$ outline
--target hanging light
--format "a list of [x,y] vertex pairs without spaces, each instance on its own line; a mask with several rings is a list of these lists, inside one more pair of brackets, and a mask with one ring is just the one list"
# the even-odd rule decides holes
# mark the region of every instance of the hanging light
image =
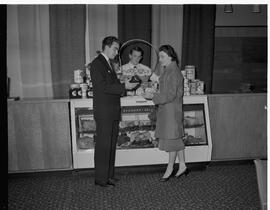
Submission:
[[225,5],[224,8],[224,12],[227,13],[232,13],[233,11],[233,7],[230,3],[230,5]]
[[258,4],[254,4],[252,7],[252,12],[255,13],[260,13],[261,11],[260,5]]

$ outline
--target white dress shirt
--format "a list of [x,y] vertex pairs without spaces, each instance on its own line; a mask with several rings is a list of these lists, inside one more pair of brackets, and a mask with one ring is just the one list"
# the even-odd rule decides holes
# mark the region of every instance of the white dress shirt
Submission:
[[152,72],[152,70],[148,67],[147,66],[140,63],[136,65],[135,65],[130,62],[126,64],[121,67],[121,68],[123,75],[127,75],[134,76],[137,72],[138,69],[141,69],[147,71],[145,72],[149,72],[149,76]]

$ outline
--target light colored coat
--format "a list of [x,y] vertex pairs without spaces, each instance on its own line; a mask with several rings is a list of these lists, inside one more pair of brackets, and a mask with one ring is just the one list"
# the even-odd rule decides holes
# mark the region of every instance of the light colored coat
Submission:
[[153,100],[154,104],[158,105],[157,117],[155,135],[156,138],[165,139],[176,139],[180,138],[184,136],[183,125],[183,115],[182,111],[183,97],[183,77],[181,72],[175,61],[172,61],[161,74],[159,80],[159,88],[160,92],[155,94],[154,95]]

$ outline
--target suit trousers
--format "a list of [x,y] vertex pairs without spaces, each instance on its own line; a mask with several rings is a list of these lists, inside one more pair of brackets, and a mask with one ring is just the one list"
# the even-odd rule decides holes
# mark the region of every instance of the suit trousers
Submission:
[[115,155],[116,151],[116,144],[118,139],[119,127],[119,120],[97,119],[96,120],[96,132],[97,136],[95,146],[94,160],[95,166],[95,180],[98,182],[107,182],[109,178],[113,178],[114,176]]

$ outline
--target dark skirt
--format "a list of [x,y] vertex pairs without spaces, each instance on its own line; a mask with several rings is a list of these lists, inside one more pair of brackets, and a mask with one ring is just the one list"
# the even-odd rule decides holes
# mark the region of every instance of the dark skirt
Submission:
[[182,139],[183,138],[178,138],[180,139],[159,139],[159,150],[165,151],[167,152],[180,151],[185,149],[185,145]]

